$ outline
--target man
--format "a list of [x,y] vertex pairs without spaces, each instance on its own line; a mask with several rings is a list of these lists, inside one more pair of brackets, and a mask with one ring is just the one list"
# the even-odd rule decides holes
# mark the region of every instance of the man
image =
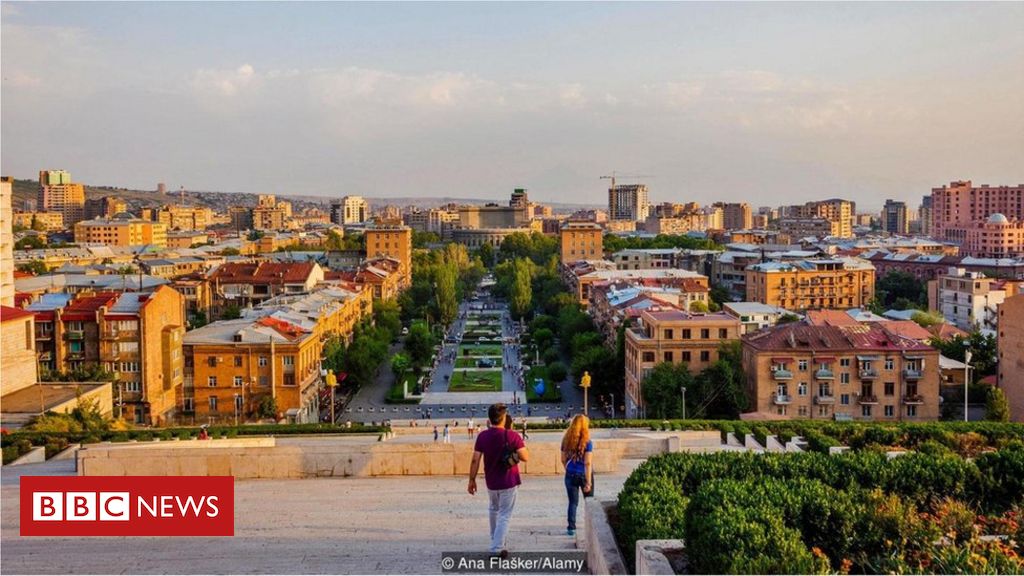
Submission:
[[504,427],[508,407],[499,402],[488,408],[489,428],[477,436],[469,474],[468,491],[472,496],[477,492],[476,477],[483,457],[485,479],[489,496],[490,552],[508,558],[506,539],[516,499],[517,489],[521,482],[518,465],[509,467],[503,459],[507,446],[518,454],[520,463],[528,461],[529,454],[520,435],[513,430],[509,430]]

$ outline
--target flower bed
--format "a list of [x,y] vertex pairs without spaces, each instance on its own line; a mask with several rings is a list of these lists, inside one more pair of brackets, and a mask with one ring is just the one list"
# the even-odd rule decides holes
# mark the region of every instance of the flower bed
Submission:
[[[726,452],[707,455],[683,453],[666,454],[649,459],[628,478],[619,497],[618,536],[622,550],[631,558],[637,539],[685,539],[688,563],[694,573],[908,573],[1020,572],[1024,567],[1021,557],[1024,535],[1017,520],[1019,507],[1024,503],[1024,443],[1012,442],[998,451],[988,452],[971,461],[952,454],[911,453],[891,459],[874,449],[833,456],[822,454],[761,454]],[[1006,543],[981,537],[998,534],[1011,537]]]
[[[478,356],[471,357],[460,357],[455,359],[455,369],[464,368],[477,368],[477,362],[484,357]],[[491,368],[501,368],[503,365],[503,359],[500,357],[494,356],[496,357],[487,357],[495,363]]]
[[466,371],[456,370],[452,375],[449,383],[448,392],[482,392],[501,391],[502,387],[502,370],[470,370]]
[[502,346],[495,344],[465,344],[460,346],[459,351],[461,356],[502,356]]

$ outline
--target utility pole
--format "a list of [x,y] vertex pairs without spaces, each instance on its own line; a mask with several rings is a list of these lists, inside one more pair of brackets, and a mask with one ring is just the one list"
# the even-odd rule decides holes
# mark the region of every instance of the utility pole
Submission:
[[682,419],[685,420],[686,418],[686,404],[685,399],[686,387],[681,385],[682,405]]
[[970,362],[972,358],[972,353],[969,349],[965,351],[965,372],[964,395],[964,422],[969,422],[968,411],[968,390],[970,378]]

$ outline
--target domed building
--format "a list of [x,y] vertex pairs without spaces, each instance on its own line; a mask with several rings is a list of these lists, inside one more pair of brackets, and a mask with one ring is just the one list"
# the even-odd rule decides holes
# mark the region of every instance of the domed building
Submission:
[[1016,220],[1011,220],[1001,213],[992,213],[984,222],[966,230],[964,250],[969,255],[982,258],[1012,258],[1024,256],[1024,222]]

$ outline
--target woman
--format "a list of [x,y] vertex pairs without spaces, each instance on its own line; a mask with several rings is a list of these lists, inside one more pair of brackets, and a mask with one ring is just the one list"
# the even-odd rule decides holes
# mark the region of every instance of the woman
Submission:
[[586,415],[578,414],[572,420],[563,437],[561,448],[562,462],[565,467],[565,484],[568,496],[567,525],[567,536],[575,536],[576,524],[576,514],[580,497],[580,489],[585,494],[590,494],[593,481],[593,468],[592,463],[593,445],[590,439],[589,426],[589,420]]

